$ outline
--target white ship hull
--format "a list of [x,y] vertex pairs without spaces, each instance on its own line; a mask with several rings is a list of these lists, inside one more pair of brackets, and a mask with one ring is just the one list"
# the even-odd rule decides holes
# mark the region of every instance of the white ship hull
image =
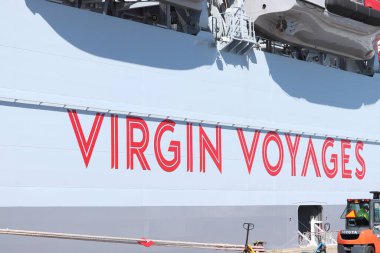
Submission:
[[[1,165],[0,174],[0,227],[58,232],[143,237],[156,239],[206,242],[243,243],[245,234],[241,226],[245,222],[255,222],[254,239],[267,241],[267,248],[284,248],[298,245],[300,206],[323,207],[321,218],[332,224],[332,230],[337,230],[342,224],[339,211],[348,197],[370,197],[368,192],[378,188],[379,147],[380,76],[368,77],[257,51],[244,56],[216,52],[211,33],[202,32],[194,36],[54,4],[43,0],[25,1],[0,1],[0,16],[2,20],[0,39],[1,74],[0,79],[1,114],[0,135]],[[0,236],[0,244],[9,252],[105,252],[145,251],[139,246],[128,246]],[[164,248],[157,251],[164,252],[178,250]]]

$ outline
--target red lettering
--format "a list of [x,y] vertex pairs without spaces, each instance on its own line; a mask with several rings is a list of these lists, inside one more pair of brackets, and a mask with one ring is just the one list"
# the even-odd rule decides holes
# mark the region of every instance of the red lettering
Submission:
[[251,173],[251,171],[253,164],[258,142],[260,134],[260,131],[255,131],[255,132],[251,145],[249,152],[248,149],[247,144],[245,139],[243,130],[241,128],[237,128],[238,137],[239,137],[240,144],[242,148],[245,160],[249,174]]
[[287,144],[291,158],[291,174],[292,176],[296,176],[296,158],[298,151],[300,141],[301,137],[300,135],[296,135],[294,145],[292,143],[291,139],[290,134],[285,134]]
[[321,177],[321,175],[318,164],[316,156],[315,151],[312,140],[311,136],[309,139],[309,140],[306,154],[301,175],[301,176],[306,177],[307,172],[310,158],[311,156],[313,163],[316,174],[317,177]]
[[356,158],[358,162],[362,168],[360,171],[357,167],[356,169],[355,176],[360,180],[362,180],[364,177],[366,173],[366,166],[365,162],[363,158],[358,151],[363,150],[364,144],[364,143],[360,141],[356,143],[355,152]]
[[326,152],[329,147],[333,148],[334,146],[334,139],[330,138],[327,138],[324,142],[322,149],[322,163],[324,171],[327,177],[332,179],[333,178],[337,175],[338,169],[338,155],[336,154],[332,154],[330,160],[330,161],[333,165],[333,167],[332,169],[328,167],[326,160]]
[[118,169],[118,126],[118,116],[116,115],[111,115],[111,169]]
[[200,160],[200,171],[204,173],[206,170],[206,161],[205,157],[206,149],[220,172],[221,174],[222,172],[222,159],[221,138],[221,129],[220,127],[216,127],[216,147],[213,146],[211,142],[201,125],[199,125],[199,134]]
[[160,143],[162,138],[163,134],[168,131],[170,132],[174,132],[174,128],[176,124],[176,123],[170,120],[166,120],[162,122],[161,122],[157,128],[155,136],[154,145],[155,155],[158,162],[158,163],[163,170],[167,172],[171,172],[175,171],[178,167],[180,163],[181,159],[180,154],[180,142],[178,141],[170,141],[168,151],[174,154],[174,156],[172,160],[168,160],[163,156]]
[[187,172],[193,172],[193,127],[191,123],[187,123],[186,127],[187,127],[186,135],[187,139]]
[[94,121],[92,125],[91,131],[87,140],[86,139],[84,135],[82,127],[76,111],[74,110],[68,110],[69,117],[81,152],[86,168],[87,168],[91,158],[94,147],[96,143],[101,126],[104,118],[104,114],[97,113],[95,117]]
[[342,177],[345,178],[352,178],[352,170],[351,170],[347,168],[346,169],[346,165],[349,161],[350,155],[346,154],[345,150],[351,148],[351,141],[349,140],[341,140],[341,152],[342,158],[341,156],[342,166]]
[[[148,163],[144,154],[145,151],[148,146],[149,140],[149,131],[148,127],[146,123],[143,119],[134,117],[127,117],[127,125],[126,129],[127,133],[127,169],[134,170],[134,161],[133,157],[136,156],[140,163],[143,170],[150,170],[150,167]],[[134,141],[134,130],[140,130],[142,134],[142,137],[140,141]]]
[[[283,162],[284,152],[282,143],[279,135],[275,132],[268,132],[265,137],[263,143],[262,153],[264,164],[265,167],[267,171],[271,176],[275,176],[279,174],[282,168]],[[273,141],[276,143],[279,150],[279,158],[277,164],[273,165],[273,166],[269,163],[268,156],[268,146],[271,141]]]

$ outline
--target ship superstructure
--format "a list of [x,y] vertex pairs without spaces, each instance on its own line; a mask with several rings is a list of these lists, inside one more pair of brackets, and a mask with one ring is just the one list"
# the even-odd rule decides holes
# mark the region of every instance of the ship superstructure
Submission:
[[[335,68],[368,75],[373,75],[379,68],[377,53],[378,49],[377,43],[380,39],[379,27],[380,23],[380,11],[372,10],[373,15],[367,17],[363,14],[357,18],[345,17],[328,11],[327,7],[331,5],[331,10],[343,14],[348,12],[340,2],[351,2],[350,0],[328,1],[326,7],[324,0],[305,1],[301,0],[284,1],[279,4],[276,0],[248,1],[241,0],[231,1],[125,1],[99,0],[95,1],[65,0],[52,0],[54,2],[121,18],[140,22],[194,35],[198,34],[200,30],[213,32],[218,49],[238,54],[246,54],[254,48],[267,52]],[[369,9],[362,4],[352,1],[353,13],[355,5],[364,10]],[[379,11],[379,17],[375,15]]]
[[[356,52],[333,46],[326,33],[318,46],[304,39],[308,30],[299,28],[306,19],[336,21],[331,29],[346,25],[342,30],[358,33],[359,21],[341,22],[318,2],[282,1],[280,5],[272,1],[255,1],[258,7],[248,1],[86,1],[5,0],[0,2],[0,16],[3,20],[0,38],[0,55],[3,60],[0,81],[1,114],[4,120],[1,125],[0,213],[1,227],[7,228],[69,233],[106,235],[169,240],[230,243],[241,244],[245,235],[241,227],[244,222],[255,223],[254,238],[268,242],[266,248],[284,248],[296,246],[304,240],[312,241],[310,224],[331,223],[331,230],[337,230],[344,223],[338,219],[346,198],[364,197],[368,190],[377,188],[379,143],[380,81],[377,70],[376,29],[363,23],[362,33],[375,45],[370,48],[367,40]],[[135,246],[127,249],[121,246],[1,236],[0,242],[5,252],[106,252],[144,252],[150,250]],[[357,39],[346,41],[346,49],[356,44]],[[290,37],[292,23],[298,36]],[[324,24],[317,29],[330,29]]]

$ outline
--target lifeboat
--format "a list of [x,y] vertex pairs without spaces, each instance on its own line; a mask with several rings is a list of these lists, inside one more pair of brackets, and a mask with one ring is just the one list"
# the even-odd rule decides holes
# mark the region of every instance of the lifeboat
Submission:
[[374,26],[380,26],[380,2],[376,0],[353,1],[349,0],[326,0],[326,7],[329,12],[334,13],[341,16],[349,18]]
[[[376,44],[380,36],[380,31],[379,27],[374,25],[377,21],[377,11],[371,11],[371,16],[366,18],[367,23],[348,17],[331,12],[332,2],[334,2],[334,8],[338,9],[337,4],[338,0],[327,0],[329,7],[326,8],[324,0],[312,0],[308,1],[298,0],[286,0],[282,5],[278,5],[278,0],[260,0],[256,1],[246,1],[245,4],[246,13],[255,20],[255,29],[268,38],[290,44],[306,48],[314,49],[319,51],[350,58],[356,60],[369,60],[373,58],[378,51]],[[258,5],[262,7],[258,10]],[[356,7],[358,4],[353,3]],[[369,7],[361,6],[367,8]]]

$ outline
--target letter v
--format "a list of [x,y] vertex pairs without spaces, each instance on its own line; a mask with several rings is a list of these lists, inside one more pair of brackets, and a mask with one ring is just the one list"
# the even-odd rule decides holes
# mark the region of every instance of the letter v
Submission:
[[254,137],[251,146],[250,151],[248,151],[248,149],[247,144],[245,139],[243,130],[240,128],[236,128],[237,131],[242,149],[244,154],[244,156],[249,174],[251,173],[251,171],[254,161],[254,159],[260,135],[260,131],[255,131]]
[[69,117],[73,128],[74,130],[77,141],[86,167],[87,168],[90,161],[93,150],[96,143],[101,126],[104,118],[104,114],[97,113],[94,122],[93,122],[90,134],[87,140],[86,139],[84,135],[80,121],[77,114],[76,110],[68,110]]

